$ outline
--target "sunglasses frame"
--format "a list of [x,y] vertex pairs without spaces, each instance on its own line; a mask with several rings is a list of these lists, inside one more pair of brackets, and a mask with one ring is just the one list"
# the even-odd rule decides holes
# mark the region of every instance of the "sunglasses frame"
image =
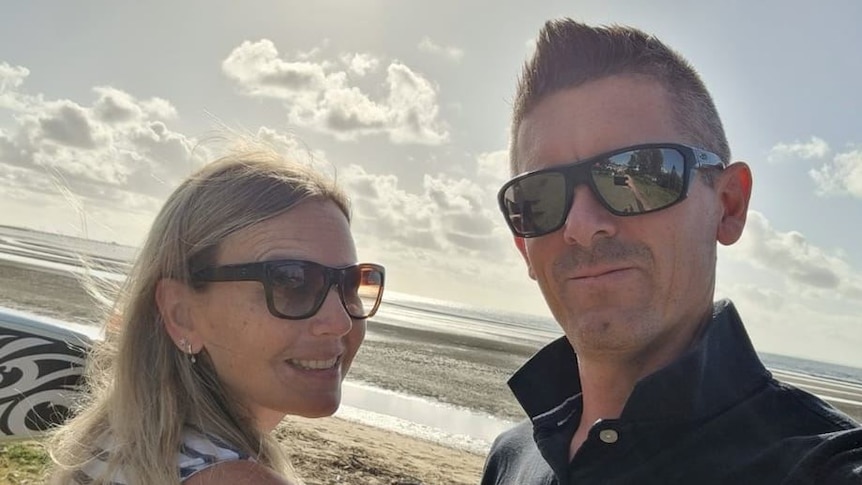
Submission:
[[[613,215],[626,217],[646,214],[666,209],[681,202],[687,197],[691,179],[695,169],[706,167],[724,169],[728,164],[714,153],[688,145],[673,143],[650,143],[630,146],[603,153],[586,159],[527,172],[514,177],[504,184],[498,192],[497,198],[499,207],[510,230],[516,237],[527,238],[540,237],[555,232],[563,226],[574,199],[574,189],[581,184],[587,184],[600,204]],[[625,212],[617,210],[610,206],[598,189],[591,172],[592,167],[599,161],[627,152],[646,149],[674,149],[682,155],[684,164],[683,185],[679,196],[675,201],[656,209],[652,209],[641,212]],[[564,217],[552,228],[545,231],[533,233],[524,233],[516,229],[506,205],[505,192],[520,181],[545,173],[562,173],[565,183],[565,204]]]
[[[333,285],[338,286],[338,295],[343,308],[352,319],[367,319],[375,315],[381,303],[385,282],[385,270],[383,266],[371,263],[361,263],[340,267],[331,267],[312,261],[288,259],[225,265],[205,268],[196,272],[192,275],[192,281],[196,283],[208,282],[257,281],[263,284],[266,297],[267,308],[272,315],[278,318],[290,320],[300,320],[309,318],[319,311],[326,299]],[[275,268],[286,264],[299,264],[305,267],[315,267],[322,268],[324,276],[324,285],[319,291],[310,310],[300,315],[295,316],[282,313],[275,307],[273,293],[272,272]],[[379,290],[373,306],[365,315],[356,315],[352,314],[345,300],[344,288],[343,283],[347,272],[355,269],[360,271],[367,268],[373,269],[380,274],[380,281]]]

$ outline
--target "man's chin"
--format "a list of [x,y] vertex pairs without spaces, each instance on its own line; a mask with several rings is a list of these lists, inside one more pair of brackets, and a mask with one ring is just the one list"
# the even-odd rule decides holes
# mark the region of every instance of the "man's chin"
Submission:
[[577,311],[577,313],[571,315],[563,325],[563,329],[569,340],[579,348],[588,349],[621,350],[629,347],[644,331],[644,326],[648,324],[648,319],[642,308],[638,311],[627,305],[623,307],[593,307]]

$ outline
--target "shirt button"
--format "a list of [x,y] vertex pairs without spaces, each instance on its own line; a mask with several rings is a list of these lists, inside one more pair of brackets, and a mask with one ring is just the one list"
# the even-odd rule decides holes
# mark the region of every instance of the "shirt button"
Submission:
[[602,442],[610,444],[618,441],[619,435],[617,431],[612,429],[605,429],[599,432],[599,437]]

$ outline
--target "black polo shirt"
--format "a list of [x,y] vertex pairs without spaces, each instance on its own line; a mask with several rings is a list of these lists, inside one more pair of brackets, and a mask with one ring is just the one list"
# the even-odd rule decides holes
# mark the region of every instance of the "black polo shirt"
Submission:
[[582,404],[576,356],[565,337],[558,339],[541,350],[513,375],[508,384],[530,418],[498,437],[491,449],[482,480],[482,485],[585,484],[862,484],[862,430],[859,425],[815,396],[775,380],[758,359],[732,302],[722,301],[715,304],[713,319],[698,344],[675,362],[638,382],[618,419],[598,420],[590,429],[588,438],[570,462],[568,458],[569,445],[580,419]]

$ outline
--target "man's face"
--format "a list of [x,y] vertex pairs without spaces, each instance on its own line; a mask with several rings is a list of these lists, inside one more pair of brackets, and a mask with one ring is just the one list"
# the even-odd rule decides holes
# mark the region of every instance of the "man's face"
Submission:
[[[532,278],[536,279],[550,308],[580,356],[614,354],[628,358],[670,360],[692,341],[702,321],[711,309],[713,295],[717,230],[723,214],[719,196],[695,174],[686,201],[657,212],[629,217],[614,216],[602,207],[586,184],[578,186],[564,226],[552,234],[530,239],[516,239]],[[548,96],[523,120],[519,128],[515,155],[521,172],[568,163],[620,148],[650,142],[690,143],[673,123],[669,98],[661,84],[643,77],[612,76]]]

